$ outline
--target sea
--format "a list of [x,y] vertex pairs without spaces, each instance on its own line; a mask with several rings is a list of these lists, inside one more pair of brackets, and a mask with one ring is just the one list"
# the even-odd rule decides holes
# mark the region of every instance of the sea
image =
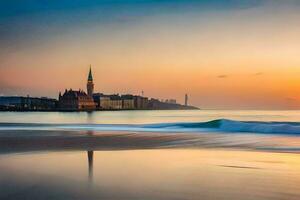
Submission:
[[230,133],[245,134],[243,133],[261,134],[300,135],[300,111],[296,110],[204,110],[169,110],[159,111],[109,111],[87,112],[0,112],[0,130],[81,130],[104,131],[123,131],[146,132],[170,132],[191,133],[214,132],[223,134]]

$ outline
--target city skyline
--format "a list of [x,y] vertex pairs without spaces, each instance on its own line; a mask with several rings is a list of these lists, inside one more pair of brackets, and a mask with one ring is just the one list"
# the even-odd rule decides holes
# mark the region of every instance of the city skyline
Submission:
[[140,94],[143,90],[146,96],[162,99],[173,98],[184,104],[184,94],[189,93],[190,103],[201,108],[215,109],[300,109],[300,61],[299,57],[300,29],[298,25],[300,18],[300,4],[296,1],[269,1],[265,0],[247,1],[149,1],[79,1],[75,3],[67,0],[50,2],[42,4],[35,0],[22,3],[13,0],[1,4],[0,25],[0,95],[16,95],[47,96],[57,98],[59,92],[66,88],[85,89],[87,72],[90,64],[92,64],[95,86],[95,90],[103,93]]

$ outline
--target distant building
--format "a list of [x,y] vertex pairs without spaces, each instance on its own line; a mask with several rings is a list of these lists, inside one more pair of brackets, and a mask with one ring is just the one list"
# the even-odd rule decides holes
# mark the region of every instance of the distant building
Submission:
[[81,90],[77,91],[71,89],[69,90],[65,90],[64,94],[63,95],[59,94],[59,108],[60,110],[71,111],[85,111],[94,110],[96,107],[93,98],[86,94],[85,92]]
[[155,99],[151,98],[148,103],[148,109],[155,110],[171,110],[176,109],[174,110],[185,109],[198,109],[198,108],[191,106],[185,106],[180,104],[174,103],[173,104],[172,100],[170,104],[170,100],[162,102],[157,99]]
[[185,106],[188,106],[188,94],[185,94]]
[[131,109],[135,109],[134,98],[134,96],[132,95],[126,94],[128,95],[123,95],[121,96],[122,102],[122,108],[125,109],[129,110]]
[[104,96],[103,96],[99,98],[99,107],[100,109],[104,109],[107,110],[112,108],[113,107],[114,107],[113,103],[111,101],[110,97]]
[[157,99],[151,98],[149,101],[148,105],[148,109],[153,109],[151,110],[159,109],[161,106],[162,102],[161,101]]
[[117,94],[113,94],[115,95],[109,95],[110,101],[109,100],[110,109],[117,110],[122,109],[122,101],[121,97]]
[[109,102],[110,98],[105,95],[101,93],[94,93],[93,95],[93,99],[95,103],[96,107],[96,109],[104,109],[104,108],[108,109],[109,107]]
[[93,98],[96,104],[97,108],[97,109],[102,110],[117,110],[122,109],[122,102],[121,97],[117,94],[109,95],[105,95],[101,93],[97,93],[93,95]]
[[42,98],[32,97],[26,96],[28,97],[16,96],[1,96],[0,99],[0,110],[22,111],[46,111],[55,110],[57,105],[57,100],[49,98],[43,97]]
[[166,103],[173,104],[177,104],[176,101],[176,99],[168,99],[164,102]]
[[25,98],[27,97],[13,96],[1,96],[0,99],[0,104],[1,110],[16,110],[27,109],[29,105],[28,104]]
[[188,97],[186,93],[185,98],[185,106],[178,104],[175,99],[160,100],[151,98],[143,97],[144,93],[142,90],[142,96],[128,94],[119,96],[119,94],[106,95],[101,93],[94,93],[94,85],[92,72],[91,65],[88,74],[86,88],[87,86],[87,92],[80,90],[65,90],[64,94],[59,93],[59,100],[42,97],[42,98],[14,96],[0,96],[0,111],[53,111],[57,110],[68,111],[82,111],[105,110],[156,110],[163,109],[161,110],[174,109],[198,109],[192,106],[187,106],[188,102]]
[[93,98],[94,86],[92,72],[90,66],[87,82],[87,93],[86,93],[82,90],[80,90],[76,91],[71,89],[69,90],[65,90],[64,94],[59,93],[59,109],[69,111],[67,110],[74,111],[84,111],[95,110],[96,108],[96,103],[95,103]]
[[148,109],[148,105],[149,101],[147,97],[139,96],[134,96],[134,105],[135,109],[139,109],[141,110]]
[[130,95],[130,94],[120,96],[119,94],[107,95],[100,93],[94,93],[93,96],[94,101],[98,110],[116,110],[123,109],[127,110],[136,109],[148,109],[148,98],[146,97]]

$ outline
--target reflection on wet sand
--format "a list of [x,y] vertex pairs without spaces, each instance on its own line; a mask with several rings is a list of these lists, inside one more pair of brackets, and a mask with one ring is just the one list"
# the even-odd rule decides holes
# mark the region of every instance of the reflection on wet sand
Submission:
[[88,159],[88,171],[89,175],[88,176],[89,184],[92,184],[93,180],[93,157],[94,151],[87,151]]
[[118,199],[127,200],[150,199],[162,200],[185,199],[196,200],[200,198],[204,200],[222,200],[226,199],[235,200],[271,200],[275,199],[290,200],[300,200],[299,188],[300,182],[300,165],[299,154],[258,152],[215,149],[204,149],[200,150],[184,149],[177,150],[171,149],[113,151],[96,151],[90,149],[85,151],[23,154],[13,154],[0,156],[0,199],[41,199],[45,200],[50,199]]
[[299,137],[293,136],[286,137],[280,136],[241,134],[234,134],[204,133],[200,134],[178,133],[148,133],[120,132],[105,132],[83,131],[70,131],[30,130],[26,131],[22,130],[18,130],[8,131],[0,130],[0,154],[7,153],[13,153],[33,151],[51,151],[74,150],[80,150],[84,151],[93,150],[121,150],[144,149],[169,148],[236,148],[240,149],[288,152],[300,152],[300,141]]
[[[94,152],[93,150],[89,150],[88,152],[87,150],[88,160],[88,182],[90,186],[92,185],[93,181],[93,156]],[[87,131],[87,135],[89,136],[93,136],[94,134],[94,132],[92,131]],[[91,124],[92,120],[91,122],[91,117],[92,113],[88,113],[88,122],[90,122]]]

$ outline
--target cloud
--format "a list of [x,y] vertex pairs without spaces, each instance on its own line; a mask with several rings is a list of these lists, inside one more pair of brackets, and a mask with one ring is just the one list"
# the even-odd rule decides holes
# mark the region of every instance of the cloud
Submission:
[[222,74],[224,75],[218,75],[217,78],[228,78],[228,75]]
[[285,100],[288,101],[297,101],[297,99],[295,98],[290,97],[286,97]]
[[[219,78],[223,78],[221,79],[228,78],[230,76],[238,76],[235,74],[230,74],[232,75],[225,74],[221,74],[215,77]],[[262,72],[258,72],[256,73],[250,74],[250,76],[261,76],[265,74]],[[244,74],[244,76],[247,76],[247,74]]]
[[251,75],[255,76],[260,76],[264,74],[263,72],[258,72]]

